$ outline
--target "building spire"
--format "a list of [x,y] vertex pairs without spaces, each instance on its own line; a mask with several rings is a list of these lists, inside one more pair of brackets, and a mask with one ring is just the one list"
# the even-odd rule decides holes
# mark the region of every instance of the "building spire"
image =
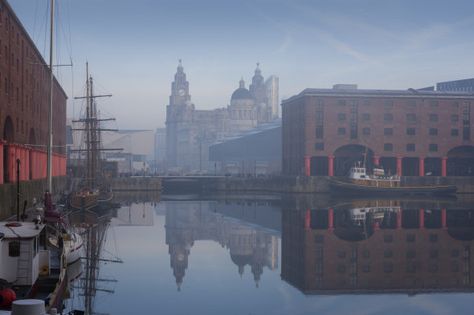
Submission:
[[245,88],[245,83],[243,79],[243,77],[241,77],[241,80],[239,82],[239,88]]
[[256,66],[257,66],[255,70],[255,74],[260,74],[261,72],[260,67],[259,69],[260,63],[258,62],[257,61]]
[[178,71],[182,71],[183,69],[182,63],[182,59],[179,59],[178,69],[177,67]]

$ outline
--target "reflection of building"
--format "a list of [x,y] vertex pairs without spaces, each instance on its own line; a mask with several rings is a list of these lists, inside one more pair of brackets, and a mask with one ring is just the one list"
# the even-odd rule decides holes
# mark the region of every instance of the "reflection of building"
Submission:
[[278,238],[267,231],[261,230],[257,227],[225,216],[218,212],[215,202],[166,202],[166,242],[169,247],[170,261],[177,284],[180,289],[188,264],[188,258],[195,241],[202,240],[212,240],[229,249],[231,259],[237,266],[238,272],[242,275],[246,265],[250,266],[256,285],[258,285],[265,266],[272,270],[278,266]]
[[116,210],[116,214],[114,220],[112,221],[114,225],[125,226],[153,226],[154,222],[153,218],[154,214],[154,207],[152,203],[141,202],[143,203],[132,203],[128,206],[123,206]]
[[370,170],[374,164],[380,164],[387,172],[406,176],[445,175],[470,176],[474,175],[474,131],[472,127],[474,94],[435,91],[407,90],[362,90],[350,86],[336,86],[332,89],[307,89],[283,102],[282,129],[283,160],[282,167],[284,173],[290,175],[327,175],[345,176],[355,161],[365,158]]
[[282,278],[305,293],[312,294],[369,293],[407,293],[453,291],[473,291],[474,261],[471,257],[474,246],[474,211],[470,210],[422,209],[398,209],[387,209],[383,218],[377,218],[367,215],[365,222],[360,224],[350,216],[350,209],[293,210],[283,211],[282,224]]
[[[173,83],[169,105],[167,106],[166,127],[166,158],[168,170],[185,171],[202,171],[213,170],[213,166],[209,166],[208,148],[214,142],[227,136],[237,135],[244,131],[254,128],[259,124],[269,122],[279,114],[273,112],[277,108],[274,104],[278,99],[278,81],[275,76],[266,85],[258,65],[248,90],[243,79],[239,81],[239,86],[232,94],[230,104],[226,107],[213,110],[196,110],[189,93],[189,84],[180,61]],[[267,97],[269,92],[271,97]]]

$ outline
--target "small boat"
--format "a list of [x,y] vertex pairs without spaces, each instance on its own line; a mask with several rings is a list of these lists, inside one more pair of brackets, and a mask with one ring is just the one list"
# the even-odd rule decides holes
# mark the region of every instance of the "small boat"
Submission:
[[364,167],[359,161],[357,164],[352,167],[349,172],[349,177],[345,179],[329,177],[329,184],[333,193],[358,194],[370,194],[374,193],[392,195],[424,195],[437,194],[441,195],[454,194],[456,193],[457,187],[453,185],[435,185],[407,186],[403,185],[399,176],[395,175],[386,175],[383,169],[378,167],[374,168],[372,174],[367,174],[365,165]]
[[89,210],[94,208],[98,206],[99,200],[99,190],[82,189],[71,194],[69,203],[71,208],[77,210]]

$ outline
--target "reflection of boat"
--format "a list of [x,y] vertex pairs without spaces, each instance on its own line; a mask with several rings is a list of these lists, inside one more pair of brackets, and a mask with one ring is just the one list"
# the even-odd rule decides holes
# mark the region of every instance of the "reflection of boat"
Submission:
[[373,170],[373,174],[367,174],[365,166],[359,164],[351,167],[348,179],[333,178],[329,178],[329,183],[333,192],[338,193],[361,194],[368,193],[409,195],[426,194],[454,194],[457,190],[456,186],[448,185],[431,185],[409,186],[404,186],[401,181],[399,176],[395,175],[390,176],[385,174],[383,169],[377,168]]

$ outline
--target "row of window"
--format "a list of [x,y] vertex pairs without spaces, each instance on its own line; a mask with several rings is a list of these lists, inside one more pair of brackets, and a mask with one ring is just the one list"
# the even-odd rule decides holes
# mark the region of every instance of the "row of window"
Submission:
[[[407,113],[406,116],[406,121],[410,123],[416,123],[417,121],[417,115],[413,113]],[[383,117],[385,123],[386,122],[391,122],[395,119],[394,118],[393,114],[389,113],[385,113]],[[433,114],[433,113],[428,115],[429,121],[432,122],[438,122],[439,118],[438,114]],[[361,117],[362,121],[366,121],[366,122],[371,120],[371,114],[369,113],[363,113]],[[345,113],[338,113],[337,116],[338,121],[346,121],[347,117]],[[450,117],[451,122],[455,123],[459,121],[459,115],[453,113]],[[316,118],[320,121],[321,119],[320,115],[323,115],[319,112]]]
[[[317,128],[316,126],[316,138],[318,139],[322,139],[323,137],[323,128],[322,126],[318,126]],[[387,136],[391,136],[395,133],[394,132],[393,128],[384,128],[384,135]],[[438,128],[430,128],[429,127],[428,132],[430,136],[437,136],[438,134]],[[416,135],[416,128],[407,128],[406,130],[406,134],[411,136]],[[366,135],[371,135],[371,128],[367,127],[363,127],[365,128],[362,128],[362,134],[368,136]],[[339,127],[337,131],[338,136],[339,135],[346,135],[346,128],[344,127]],[[458,136],[459,134],[459,129],[455,128],[451,129],[451,136]]]
[[[408,143],[407,145],[406,143],[406,151],[408,152],[412,152],[416,151],[416,144],[412,143]],[[391,143],[384,143],[384,148],[383,150],[387,152],[393,152],[393,144]],[[428,145],[428,148],[429,152],[438,152],[438,144],[434,144],[432,143]],[[315,150],[320,151],[324,151],[324,143],[322,142],[317,142],[319,143],[315,143]]]
[[[340,99],[336,101],[337,105],[341,106],[345,106],[348,104],[352,105],[355,104],[360,104],[366,106],[371,105],[372,101],[367,99],[361,100],[350,100]],[[384,108],[389,109],[393,108],[394,104],[394,100],[390,99],[385,99],[383,103]],[[439,100],[431,100],[427,101],[423,101],[417,103],[421,105],[425,102],[429,102],[428,103],[431,107],[435,108],[439,106]],[[410,100],[406,100],[406,104],[410,107],[416,107],[417,101],[413,99],[408,99]],[[457,101],[452,101],[451,104],[453,107],[458,108],[460,103]],[[321,107],[324,105],[324,101],[320,98],[317,103],[318,106]],[[380,103],[377,101],[373,103]]]

